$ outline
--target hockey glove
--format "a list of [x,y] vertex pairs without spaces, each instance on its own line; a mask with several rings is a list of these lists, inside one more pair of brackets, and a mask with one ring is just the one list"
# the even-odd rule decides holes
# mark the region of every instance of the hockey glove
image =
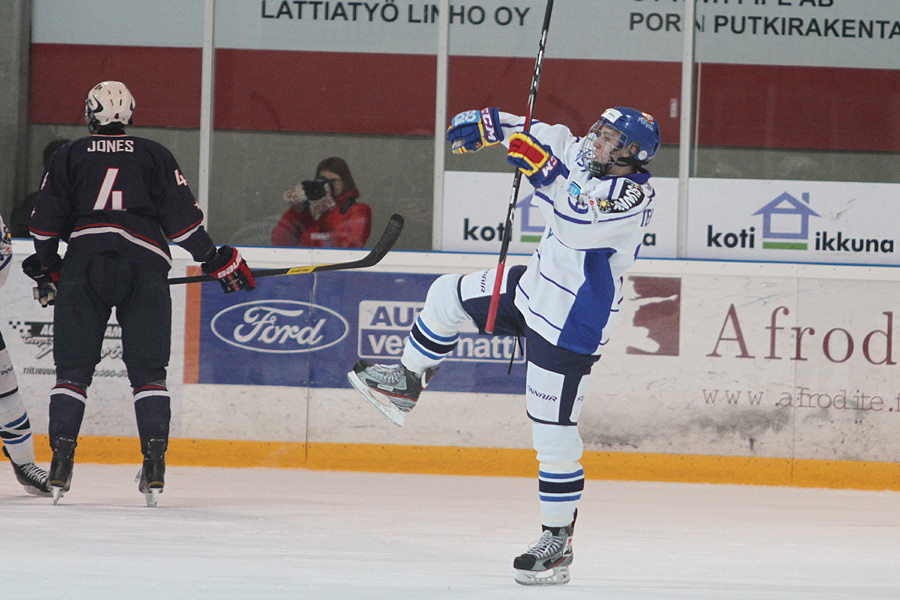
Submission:
[[59,259],[54,268],[46,268],[42,267],[37,254],[32,254],[24,260],[22,264],[23,272],[38,284],[33,290],[34,299],[38,301],[42,307],[54,306],[57,293],[57,284],[60,278],[61,268],[61,259]]
[[547,186],[559,176],[563,168],[561,163],[551,152],[549,147],[541,144],[538,140],[529,134],[523,133],[515,133],[510,136],[509,150],[507,157],[508,162],[519,169],[528,179],[531,184],[536,188]]
[[218,279],[226,294],[243,289],[252,291],[256,286],[255,280],[249,267],[238,251],[230,246],[225,245],[220,247],[212,258],[201,264],[201,268],[204,273]]
[[486,108],[481,110],[471,110],[460,113],[453,117],[451,124],[447,132],[447,138],[451,145],[451,153],[458,154],[477,151],[484,147],[494,146],[503,141],[504,137],[500,121],[499,108]]

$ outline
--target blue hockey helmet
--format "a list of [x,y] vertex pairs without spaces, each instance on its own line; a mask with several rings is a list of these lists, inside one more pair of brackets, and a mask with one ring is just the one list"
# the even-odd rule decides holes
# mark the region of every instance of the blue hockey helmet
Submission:
[[123,83],[115,81],[104,81],[93,87],[88,94],[85,104],[85,121],[91,133],[95,133],[101,127],[117,123],[124,125],[132,125],[132,114],[135,107],[135,102],[131,93]]
[[657,152],[661,143],[661,138],[658,124],[652,116],[633,108],[624,107],[606,108],[599,120],[592,126],[582,143],[582,154],[590,172],[599,178],[605,175],[613,165],[640,167],[649,162]]

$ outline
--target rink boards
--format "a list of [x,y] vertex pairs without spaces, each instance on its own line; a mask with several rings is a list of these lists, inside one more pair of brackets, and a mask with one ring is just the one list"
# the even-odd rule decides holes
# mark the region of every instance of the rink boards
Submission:
[[[589,477],[602,478],[900,489],[900,378],[897,311],[900,270],[892,267],[842,266],[698,261],[640,260],[627,281],[623,317],[588,386],[580,426],[586,449],[584,464]],[[488,339],[466,330],[456,355],[445,364],[403,429],[391,425],[350,388],[343,375],[360,355],[375,361],[397,360],[405,333],[423,303],[429,283],[440,274],[493,267],[494,255],[393,252],[374,269],[261,279],[255,292],[224,295],[216,283],[173,287],[174,335],[168,382],[173,399],[171,462],[175,464],[294,467],[436,473],[532,475],[536,468],[523,404],[524,364],[511,339]],[[38,438],[39,459],[45,448],[47,394],[53,383],[52,314],[31,299],[30,283],[16,265],[4,290],[8,308],[2,328]],[[130,391],[122,364],[119,331],[112,323],[89,398],[79,451],[80,461],[137,462],[137,446]],[[359,251],[244,249],[249,263],[258,268],[339,262],[358,258]],[[177,249],[173,275],[193,264]],[[28,244],[16,240],[16,262],[28,254]],[[515,254],[509,264],[528,259]]]

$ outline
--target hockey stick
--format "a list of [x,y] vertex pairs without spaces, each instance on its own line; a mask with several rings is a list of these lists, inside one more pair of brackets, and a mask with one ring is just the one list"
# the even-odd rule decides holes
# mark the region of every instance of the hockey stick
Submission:
[[[501,285],[503,278],[508,250],[510,245],[517,201],[522,173],[519,169],[516,169],[512,186],[495,280],[486,323],[485,330],[488,334],[493,333],[497,312]],[[533,108],[537,93],[544,54],[553,5],[553,0],[547,1],[537,57],[533,74],[525,118],[524,133],[529,133],[531,124]]]
[[[398,214],[393,214],[390,219],[381,237],[369,253],[359,260],[339,263],[295,267],[268,269],[260,269],[252,271],[254,278],[272,276],[306,274],[315,272],[326,271],[346,270],[371,267],[380,262],[393,246],[402,231],[404,224],[404,218]],[[173,278],[167,279],[170,285],[176,284],[215,281],[215,278],[209,275],[199,275]]]

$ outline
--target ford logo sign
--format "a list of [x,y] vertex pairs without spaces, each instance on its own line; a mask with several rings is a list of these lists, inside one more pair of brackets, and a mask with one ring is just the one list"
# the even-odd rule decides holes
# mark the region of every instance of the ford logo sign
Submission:
[[233,346],[257,352],[270,353],[301,353],[317,351],[337,344],[347,336],[349,329],[348,323],[339,313],[319,305],[290,300],[269,299],[238,304],[223,310],[216,314],[211,321],[211,328],[216,337]]

